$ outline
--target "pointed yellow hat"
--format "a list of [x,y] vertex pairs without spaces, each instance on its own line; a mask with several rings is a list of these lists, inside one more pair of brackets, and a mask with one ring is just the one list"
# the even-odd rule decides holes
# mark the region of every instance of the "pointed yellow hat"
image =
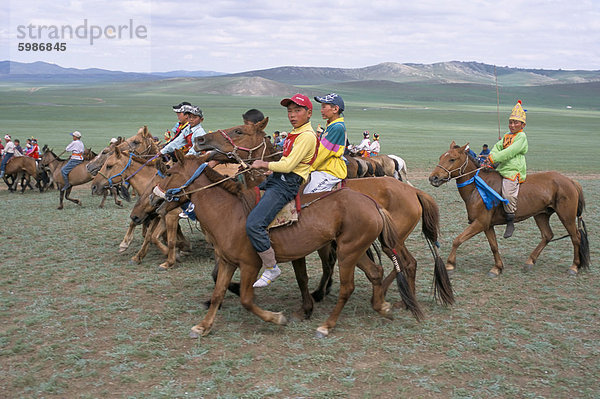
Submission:
[[518,100],[516,105],[513,108],[510,116],[509,119],[520,121],[524,123],[526,123],[526,110],[523,109],[521,104],[522,104],[521,100]]

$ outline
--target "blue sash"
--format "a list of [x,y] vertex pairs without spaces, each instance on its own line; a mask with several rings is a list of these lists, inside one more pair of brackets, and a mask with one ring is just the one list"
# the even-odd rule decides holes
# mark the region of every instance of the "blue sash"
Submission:
[[457,188],[461,188],[474,182],[477,189],[486,207],[486,209],[490,210],[501,202],[507,204],[510,202],[506,199],[505,199],[500,195],[483,180],[479,175],[479,169],[474,177],[462,183],[457,183]]

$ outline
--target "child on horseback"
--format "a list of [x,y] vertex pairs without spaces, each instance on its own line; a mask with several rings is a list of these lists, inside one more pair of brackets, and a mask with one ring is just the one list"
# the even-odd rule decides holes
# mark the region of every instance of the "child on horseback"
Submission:
[[321,115],[327,122],[326,127],[320,138],[320,142],[317,156],[311,167],[310,180],[304,189],[303,194],[325,191],[330,191],[343,179],[347,177],[347,166],[342,157],[345,151],[346,135],[346,129],[343,116],[344,104],[342,97],[335,93],[332,93],[322,97],[315,96],[314,99],[321,104]]
[[254,283],[253,287],[266,287],[280,275],[281,271],[277,265],[274,251],[271,245],[267,227],[274,219],[279,211],[296,196],[302,183],[308,178],[311,166],[316,158],[319,142],[310,122],[313,107],[309,98],[301,94],[296,94],[290,98],[283,99],[280,104],[287,108],[288,118],[294,128],[289,134],[284,146],[282,158],[276,162],[268,162],[261,160],[255,160],[250,167],[254,169],[265,168],[272,172],[259,187],[265,190],[264,195],[248,216],[246,224],[246,232],[251,242],[261,259],[265,270],[259,279]]
[[364,131],[363,134],[363,139],[359,145],[354,148],[354,149],[358,154],[362,156],[367,157],[369,156],[369,151],[371,143],[370,142],[370,136],[369,131]]
[[16,147],[10,136],[8,134],[3,137],[6,141],[3,152],[2,160],[0,163],[0,178],[4,177],[6,165],[11,158],[15,155]]
[[184,111],[191,105],[189,102],[181,102],[181,103],[171,107],[176,114],[178,121],[173,127],[170,132],[167,130],[164,135],[165,142],[168,143],[174,139],[187,127],[188,123],[188,118]]
[[187,155],[198,155],[193,148],[195,138],[206,134],[201,124],[204,119],[202,111],[199,107],[191,105],[183,105],[180,110],[186,117],[186,122],[184,123],[184,127],[180,134],[179,134],[160,150],[160,153],[164,155],[171,153],[178,149],[182,148]]
[[69,160],[61,170],[62,175],[65,183],[61,191],[65,191],[71,187],[68,178],[68,174],[77,166],[83,162],[83,154],[85,150],[84,145],[81,140],[81,133],[78,131],[74,131],[76,132],[71,133],[73,139],[71,143],[66,147],[65,152],[73,152]]
[[374,139],[371,143],[369,149],[369,155],[373,157],[378,155],[380,151],[380,147],[379,136],[376,132],[373,136],[375,138]]
[[510,238],[514,231],[514,222],[520,183],[524,182],[526,178],[526,164],[525,155],[528,150],[528,143],[526,135],[523,130],[526,124],[526,110],[523,109],[521,99],[517,103],[514,107],[509,118],[509,132],[493,146],[484,164],[489,165],[499,164],[497,171],[503,176],[502,191],[502,196],[510,202],[503,204],[506,215],[507,226],[504,234],[504,238]]

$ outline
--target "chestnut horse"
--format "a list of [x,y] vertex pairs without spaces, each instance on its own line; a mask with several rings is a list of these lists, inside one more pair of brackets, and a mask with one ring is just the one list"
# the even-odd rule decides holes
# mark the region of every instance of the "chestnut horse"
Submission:
[[[364,254],[374,241],[379,239],[383,250],[391,259],[395,259],[393,252],[397,235],[388,213],[368,197],[351,190],[343,189],[330,193],[320,193],[301,196],[303,202],[314,202],[302,210],[299,221],[290,226],[281,227],[270,230],[270,237],[278,262],[286,262],[301,258],[336,240],[340,274],[340,292],[337,303],[329,317],[317,330],[317,337],[326,337],[335,325],[344,306],[354,289],[354,269],[357,264],[366,272],[373,285],[372,308],[384,316],[389,316],[392,306],[385,301],[382,283],[384,271]],[[222,180],[223,176],[204,164],[204,171],[185,189],[195,206],[197,218],[209,241],[213,244],[219,264],[219,270],[209,309],[202,322],[192,328],[191,337],[195,338],[209,333],[214,323],[215,316],[236,268],[240,269],[241,283],[240,301],[244,307],[264,320],[282,325],[287,323],[284,314],[265,311],[254,303],[253,285],[262,266],[262,262],[250,243],[245,231],[246,217],[256,201],[255,190],[241,189],[241,184]],[[151,202],[155,204],[164,200],[167,190],[180,187],[198,170],[199,160],[195,157],[184,157],[177,151],[177,162],[170,169],[167,177],[156,186]],[[404,295],[414,300],[406,302],[418,320],[422,313],[408,286],[404,283],[401,287]],[[308,278],[305,269],[299,283],[302,292],[306,293]],[[351,213],[343,211],[349,205],[360,212]]]
[[[125,181],[129,182],[138,196],[138,202],[143,201],[142,198],[147,198],[151,191],[161,178],[156,167],[161,161],[156,158],[146,159],[126,151],[122,152],[117,145],[113,152],[108,157],[92,181],[92,194],[100,195],[108,188],[120,184]],[[162,218],[155,218],[150,222],[144,235],[145,239],[139,251],[132,257],[131,261],[139,264],[147,253],[149,243],[153,242],[168,259],[158,267],[166,269],[175,266],[176,256],[175,246],[177,245],[181,251],[189,251],[189,241],[184,237],[178,222],[180,210],[175,209]],[[133,230],[137,224],[131,221],[129,229],[123,241],[129,246],[133,238]],[[166,235],[167,246],[163,244],[161,238]]]
[[[454,300],[450,281],[442,260],[438,255],[436,246],[439,232],[439,211],[437,205],[431,196],[423,191],[390,177],[350,179],[345,181],[346,187],[369,196],[390,213],[399,237],[398,244],[395,248],[400,257],[400,264],[405,274],[412,292],[416,292],[415,281],[417,262],[403,243],[422,219],[422,231],[432,250],[434,261],[434,296],[444,304],[452,304]],[[212,158],[223,162],[232,159],[240,161],[248,161],[261,158],[270,159],[275,153],[274,148],[266,137],[264,130],[268,122],[268,117],[255,125],[243,125],[210,133],[196,138],[195,151],[205,150],[210,151]],[[321,300],[330,287],[336,253],[331,252],[329,256],[322,255],[324,273],[319,287],[312,295],[317,300]],[[396,272],[394,268],[384,281],[384,289],[388,288],[396,276]]]
[[[574,251],[573,263],[568,270],[568,274],[577,274],[579,270],[589,268],[589,248],[586,229],[582,217],[585,204],[582,188],[579,183],[557,172],[556,171],[528,174],[526,181],[520,185],[515,223],[533,217],[541,233],[541,240],[524,264],[524,271],[532,269],[541,252],[552,239],[553,235],[549,221],[551,214],[556,213],[570,236]],[[498,246],[494,229],[495,225],[505,224],[505,213],[502,206],[496,206],[488,210],[485,205],[474,184],[468,182],[480,168],[476,160],[467,154],[467,145],[460,147],[453,140],[449,150],[440,156],[438,165],[434,169],[429,178],[430,183],[436,187],[456,178],[457,185],[466,184],[457,189],[466,205],[469,225],[453,242],[451,251],[445,267],[451,272],[456,266],[456,253],[459,246],[470,238],[483,231],[486,236],[495,259],[495,266],[487,273],[491,277],[495,277],[502,273],[504,266],[498,250]],[[497,192],[501,193],[502,177],[498,172],[486,169],[479,176]]]
[[[28,185],[31,189],[30,180],[32,176],[36,181],[36,185],[42,193],[44,188],[42,176],[38,171],[36,162],[34,158],[27,156],[17,156],[19,157],[14,157],[8,162],[6,166],[4,180],[10,191],[16,191],[19,180],[22,188],[21,192],[23,193]],[[9,182],[9,177],[12,177],[12,183]]]

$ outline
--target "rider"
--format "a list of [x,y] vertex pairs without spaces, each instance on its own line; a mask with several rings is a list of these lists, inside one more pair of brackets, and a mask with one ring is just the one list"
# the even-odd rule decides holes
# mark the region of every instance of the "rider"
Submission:
[[509,202],[503,204],[506,215],[507,226],[504,234],[504,238],[510,238],[514,230],[514,222],[520,183],[524,182],[526,178],[526,162],[525,155],[528,150],[528,142],[527,137],[523,130],[526,124],[526,110],[523,109],[521,99],[517,103],[514,107],[509,118],[509,127],[510,133],[506,133],[503,138],[496,143],[492,148],[484,164],[489,165],[499,164],[497,171],[503,176],[502,189],[502,194]]
[[346,137],[346,129],[343,115],[344,107],[344,102],[341,96],[335,93],[332,93],[322,97],[315,96],[314,99],[321,104],[321,115],[327,122],[326,127],[320,138],[320,143],[317,156],[311,167],[310,180],[305,187],[303,193],[305,194],[331,190],[343,179],[347,177],[347,167],[345,162],[342,157],[345,149]]
[[359,145],[355,147],[355,151],[359,154],[363,156],[368,157],[369,155],[370,143],[369,136],[369,131],[364,131],[363,134],[363,139]]
[[84,145],[81,140],[81,134],[79,131],[75,131],[71,134],[73,138],[71,143],[66,147],[65,151],[73,152],[69,160],[61,170],[62,175],[65,183],[61,191],[65,191],[71,187],[68,178],[68,174],[77,166],[83,162],[83,154],[85,150]]
[[10,159],[15,155],[15,144],[13,143],[10,135],[6,134],[4,137],[5,141],[6,139],[6,144],[4,147],[2,160],[0,163],[0,178],[4,177],[6,164],[7,164]]
[[287,109],[288,119],[294,128],[289,134],[284,146],[282,158],[275,162],[268,162],[261,160],[254,161],[250,167],[254,169],[265,168],[272,172],[259,187],[265,190],[264,194],[248,216],[246,224],[246,232],[254,248],[258,253],[265,269],[260,278],[254,283],[254,287],[266,287],[280,275],[281,271],[277,265],[274,251],[271,244],[267,228],[280,210],[297,195],[301,184],[308,178],[310,168],[316,157],[319,144],[318,139],[312,128],[310,121],[313,105],[307,96],[300,94],[296,94],[290,98],[285,98],[279,103]]
[[30,148],[26,151],[25,155],[26,155],[33,158],[38,162],[41,158],[39,152],[39,147],[37,141],[37,139],[33,137],[29,138],[30,144]]
[[242,115],[244,125],[254,125],[259,122],[265,119],[264,114],[259,110],[255,109],[251,109]]
[[202,111],[199,107],[191,105],[183,105],[181,110],[187,118],[188,123],[179,135],[178,135],[160,150],[161,155],[168,154],[173,152],[177,149],[183,148],[184,152],[190,155],[198,155],[193,147],[193,140],[197,137],[207,134],[200,123],[204,120]]
[[378,155],[380,151],[380,147],[379,136],[377,133],[374,133],[373,138],[374,136],[374,140],[371,143],[369,148],[370,156],[376,156]]
[[184,112],[187,108],[183,106],[191,106],[190,102],[181,102],[181,103],[172,107],[173,111],[177,114],[178,121],[173,127],[171,131],[166,131],[164,135],[165,142],[167,143],[175,139],[188,124],[188,119]]

